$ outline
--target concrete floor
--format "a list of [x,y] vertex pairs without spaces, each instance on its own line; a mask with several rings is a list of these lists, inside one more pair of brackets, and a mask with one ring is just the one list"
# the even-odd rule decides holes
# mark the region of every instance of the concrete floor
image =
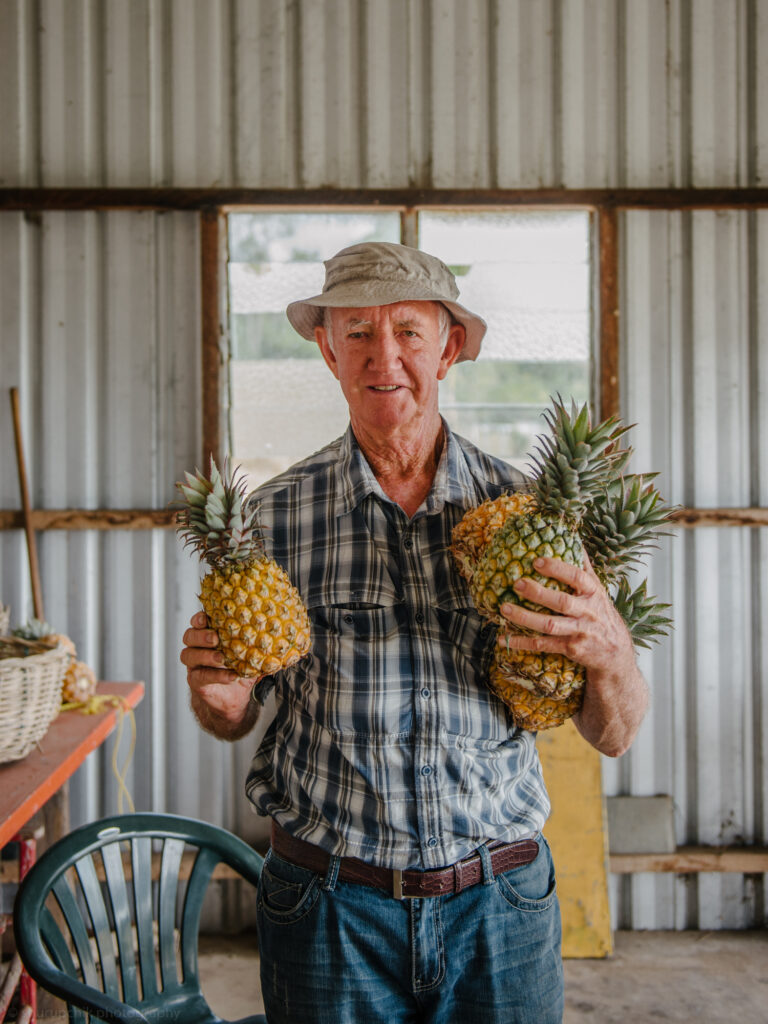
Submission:
[[[766,1024],[768,1020],[768,930],[742,932],[617,932],[613,957],[603,960],[565,960],[566,1004],[564,1024],[651,1024],[655,1022],[679,1022],[683,1024]],[[253,935],[234,938],[201,937],[200,949],[201,972],[205,991],[213,1010],[225,1019],[234,1019],[263,1009],[259,990],[258,957]]]

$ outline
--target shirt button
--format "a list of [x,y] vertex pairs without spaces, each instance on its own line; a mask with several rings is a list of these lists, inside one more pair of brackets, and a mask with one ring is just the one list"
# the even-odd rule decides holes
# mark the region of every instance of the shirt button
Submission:
[[413,543],[412,539],[408,538],[406,538],[403,543],[404,548],[408,550],[412,549],[413,545]]
[[436,837],[435,838],[434,836],[429,838],[427,845],[432,848],[436,847],[438,845],[438,841]]
[[424,776],[428,776],[432,773],[432,769],[430,765],[424,765],[421,769],[421,774]]
[[421,689],[421,695],[424,699],[428,699],[430,696],[430,692],[429,688],[425,687]]
[[422,624],[424,621],[425,617],[423,613],[421,612],[416,612],[415,616],[415,620],[418,624]]
[[348,624],[352,624],[354,620],[353,621],[353,616],[348,614],[344,616],[344,622]]

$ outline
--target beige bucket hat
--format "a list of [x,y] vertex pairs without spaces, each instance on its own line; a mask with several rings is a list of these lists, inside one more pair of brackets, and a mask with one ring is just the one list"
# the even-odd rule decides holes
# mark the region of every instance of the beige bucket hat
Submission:
[[289,303],[286,312],[288,319],[297,332],[307,340],[314,340],[314,328],[323,324],[324,308],[357,308],[384,305],[402,301],[433,301],[442,303],[466,330],[466,340],[457,361],[474,360],[478,355],[487,326],[484,320],[456,302],[459,292],[453,273],[441,260],[417,249],[395,243],[367,242],[345,248],[325,262],[326,275],[322,293],[306,299]]

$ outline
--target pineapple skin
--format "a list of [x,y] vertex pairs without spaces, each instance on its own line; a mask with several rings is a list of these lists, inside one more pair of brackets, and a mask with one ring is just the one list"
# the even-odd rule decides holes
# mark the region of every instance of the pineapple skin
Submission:
[[523,577],[530,578],[550,589],[565,590],[566,586],[553,578],[543,576],[534,569],[533,562],[537,557],[551,557],[581,567],[584,560],[584,550],[580,536],[565,520],[535,509],[509,519],[502,528],[496,531],[482,553],[470,582],[470,590],[473,601],[481,614],[500,625],[507,623],[500,612],[501,605],[510,602],[538,612],[547,612],[545,608],[518,595],[514,589],[515,582]]
[[66,703],[84,703],[96,693],[97,682],[94,671],[85,663],[74,660],[69,666],[64,676],[62,692],[62,701]]
[[536,503],[534,497],[526,492],[505,493],[494,499],[488,499],[466,513],[453,529],[450,551],[462,576],[470,583],[482,553],[493,536],[511,516],[519,515],[525,511],[534,508]]
[[295,663],[309,651],[311,640],[309,617],[298,591],[291,583],[287,573],[271,559],[255,558],[211,569],[201,582],[200,599],[211,626],[219,635],[219,647],[224,659],[224,665],[241,677],[249,678],[272,674]]
[[560,701],[568,699],[574,691],[582,690],[587,679],[584,666],[561,654],[527,651],[503,646],[505,632],[512,633],[512,629],[500,631],[501,641],[497,647],[494,661],[500,675],[553,700]]
[[583,702],[584,693],[583,686],[573,689],[563,700],[550,696],[543,696],[505,674],[499,662],[495,661],[490,669],[489,680],[490,687],[506,705],[517,727],[536,732],[560,726],[579,710]]

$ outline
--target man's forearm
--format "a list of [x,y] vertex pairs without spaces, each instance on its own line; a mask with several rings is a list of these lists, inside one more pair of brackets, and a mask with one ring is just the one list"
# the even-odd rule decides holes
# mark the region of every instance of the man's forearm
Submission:
[[192,710],[201,728],[220,739],[232,742],[247,734],[254,726],[259,716],[261,706],[252,700],[248,701],[243,710],[242,716],[233,718],[214,711],[198,694],[193,692],[190,701]]
[[584,738],[601,752],[612,757],[620,756],[629,748],[637,733],[648,708],[649,698],[648,686],[638,667],[634,666],[619,678],[606,678],[596,673],[587,676],[583,706],[574,717],[574,723]]

